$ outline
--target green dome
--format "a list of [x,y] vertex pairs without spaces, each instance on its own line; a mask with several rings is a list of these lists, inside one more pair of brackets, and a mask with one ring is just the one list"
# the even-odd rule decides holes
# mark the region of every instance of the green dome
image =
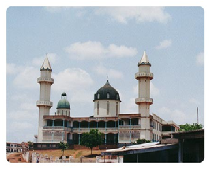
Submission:
[[65,92],[63,93],[62,93],[61,97],[61,101],[60,99],[57,105],[57,108],[55,109],[70,109],[70,105],[69,101],[65,98],[62,96],[67,96]]
[[94,100],[92,101],[99,100],[116,100],[120,101],[120,97],[119,94],[116,89],[111,86],[108,80],[107,80],[106,84],[97,91],[94,95]]

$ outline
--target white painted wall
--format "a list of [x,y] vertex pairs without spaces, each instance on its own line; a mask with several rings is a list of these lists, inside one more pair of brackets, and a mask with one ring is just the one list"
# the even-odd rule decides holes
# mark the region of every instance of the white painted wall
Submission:
[[57,115],[62,115],[62,111],[63,111],[63,115],[66,116],[70,116],[70,109],[57,109],[56,114]]
[[[94,117],[108,117],[117,116],[116,111],[116,102],[118,102],[118,115],[120,112],[120,102],[116,100],[96,100],[94,103]],[[107,101],[109,101],[109,114],[107,114]],[[99,102],[99,115],[97,115],[97,102]]]

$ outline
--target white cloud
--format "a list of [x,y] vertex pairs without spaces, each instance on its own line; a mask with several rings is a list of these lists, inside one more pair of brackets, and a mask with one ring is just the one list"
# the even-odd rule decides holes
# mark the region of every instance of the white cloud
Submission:
[[25,89],[23,88],[31,89],[38,88],[37,83],[37,78],[39,75],[39,70],[34,68],[35,67],[27,67],[23,69],[18,73],[13,82],[16,87],[22,88]]
[[138,107],[135,103],[135,98],[130,98],[130,99],[125,101],[123,104],[122,106],[121,104],[121,113],[138,113]]
[[202,52],[200,53],[196,56],[196,63],[200,65],[203,65],[204,63],[204,53]]
[[170,47],[172,43],[171,40],[164,40],[160,42],[159,45],[155,47],[156,49],[161,50],[159,49],[164,49]]
[[123,73],[119,71],[112,69],[105,68],[104,66],[98,66],[93,69],[98,75],[101,75],[105,77],[108,76],[110,78],[115,78],[119,79],[123,78]]
[[6,63],[6,73],[9,74],[15,74],[19,72],[22,68],[13,63]]
[[125,57],[131,57],[136,55],[137,54],[137,50],[135,48],[131,47],[127,47],[122,45],[120,46],[114,45],[116,44],[111,44],[107,47],[104,47],[100,42],[88,41],[86,42],[77,42],[73,44],[72,44],[68,47],[65,48],[65,51],[70,55],[68,56],[72,59],[82,60],[87,59],[98,59],[114,57],[120,58]]
[[[32,63],[33,65],[41,67],[43,63],[46,56],[40,56],[42,57],[33,58]],[[54,53],[48,53],[47,56],[50,62],[51,63],[55,63],[57,59],[57,55]]]
[[163,119],[167,121],[173,120],[171,121],[173,121],[177,124],[179,125],[180,124],[184,124],[188,122],[189,121],[189,117],[182,111],[178,109],[175,109],[173,110],[166,107],[163,107],[159,109],[158,112],[158,116],[159,116]]
[[171,17],[167,12],[165,12],[163,7],[100,7],[95,10],[95,14],[98,15],[107,15],[111,17],[113,19],[121,23],[126,24],[127,24],[129,20],[135,20],[137,23],[142,22],[154,22],[154,21],[162,23],[166,23]]
[[200,102],[197,100],[193,98],[191,98],[190,97],[189,102],[193,104],[200,105]]
[[93,81],[90,75],[86,71],[79,68],[74,68],[70,69],[65,69],[64,71],[60,72],[57,74],[53,74],[52,77],[54,77],[55,81],[55,83],[52,87],[52,89],[58,92],[64,92],[62,91],[69,92],[73,92],[75,91],[89,88],[93,83]]

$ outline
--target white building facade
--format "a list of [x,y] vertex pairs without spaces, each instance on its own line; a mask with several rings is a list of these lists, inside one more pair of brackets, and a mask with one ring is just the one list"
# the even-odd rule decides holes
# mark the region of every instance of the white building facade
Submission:
[[150,82],[153,78],[153,73],[150,72],[151,64],[145,51],[138,65],[138,71],[135,75],[135,77],[138,81],[138,93],[135,102],[138,106],[138,113],[134,114],[120,114],[120,104],[121,102],[119,92],[113,87],[112,87],[108,80],[94,95],[94,111],[93,116],[87,117],[71,117],[70,112],[70,104],[67,99],[67,95],[65,92],[61,94],[61,99],[57,105],[57,110],[54,115],[49,115],[51,106],[52,108],[52,103],[50,100],[50,89],[54,81],[51,77],[52,70],[48,59],[46,58],[40,70],[41,74],[40,78],[38,78],[38,83],[40,83],[40,98],[36,105],[39,107],[39,116],[38,143],[58,143],[61,141],[67,142],[70,144],[79,144],[83,133],[88,132],[92,129],[97,129],[103,133],[103,144],[107,145],[114,144],[126,144],[135,143],[139,139],[144,139],[152,141],[160,141],[163,135],[169,135],[173,132],[177,131],[180,128],[173,122],[166,122],[161,118],[154,114],[150,115],[150,107],[153,103],[153,99],[150,96]]

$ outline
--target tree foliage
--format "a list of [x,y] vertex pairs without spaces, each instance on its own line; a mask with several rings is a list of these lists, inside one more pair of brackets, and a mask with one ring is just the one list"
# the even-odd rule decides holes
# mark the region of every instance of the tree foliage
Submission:
[[61,141],[59,144],[59,147],[62,151],[62,155],[64,155],[64,151],[67,149],[68,149],[69,146],[68,143],[65,143]]
[[201,129],[203,128],[202,124],[193,123],[192,125],[187,123],[184,125],[179,125],[180,127],[179,131],[191,131]]
[[102,142],[102,136],[101,138],[102,133],[99,132],[98,129],[91,129],[90,132],[83,133],[82,136],[81,141],[81,145],[88,147],[91,149],[91,155],[92,153],[92,148],[97,146],[101,144]]
[[135,142],[137,142],[137,144],[148,143],[150,143],[150,140],[143,139],[139,139]]
[[33,142],[29,141],[28,140],[28,145],[29,149],[32,149],[33,147]]

